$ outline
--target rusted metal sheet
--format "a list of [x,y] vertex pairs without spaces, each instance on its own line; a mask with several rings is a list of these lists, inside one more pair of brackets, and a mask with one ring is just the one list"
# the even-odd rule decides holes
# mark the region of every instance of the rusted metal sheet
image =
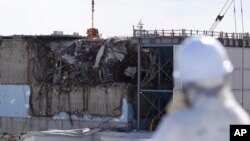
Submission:
[[0,50],[0,83],[3,84],[28,84],[28,60],[27,45],[25,41],[17,39],[4,39],[1,41]]

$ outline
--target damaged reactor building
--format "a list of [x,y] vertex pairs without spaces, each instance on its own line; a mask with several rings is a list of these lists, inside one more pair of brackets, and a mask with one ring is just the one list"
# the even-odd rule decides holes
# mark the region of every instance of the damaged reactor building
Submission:
[[[128,130],[135,125],[137,103],[136,98],[137,68],[137,50],[138,44],[132,42],[131,38],[114,38],[90,40],[86,38],[74,36],[52,36],[20,36],[2,37],[0,40],[0,74],[1,92],[0,97],[3,97],[1,106],[9,106],[11,111],[1,108],[1,117],[0,121],[2,126],[1,133],[20,133],[34,130],[61,129],[70,129],[86,127],[98,127],[103,128]],[[161,74],[162,85],[159,85],[158,79],[155,73],[159,68],[159,52],[149,48],[141,51],[142,64],[141,65],[142,87],[156,89],[160,87],[163,89],[173,89],[172,78],[171,73],[173,68],[172,61],[164,62],[166,66],[161,68],[165,73]],[[148,117],[152,117],[159,113],[156,112],[148,113],[142,110],[140,116]],[[152,103],[157,102],[156,100],[150,100],[153,96],[144,96]],[[141,105],[148,106],[151,104],[142,100]],[[165,103],[158,106],[164,107]]]

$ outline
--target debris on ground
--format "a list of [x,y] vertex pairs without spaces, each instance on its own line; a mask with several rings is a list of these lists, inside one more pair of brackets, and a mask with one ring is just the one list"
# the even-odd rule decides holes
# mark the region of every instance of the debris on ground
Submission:
[[0,135],[0,141],[19,141],[23,138],[21,137],[25,134],[11,134],[3,133],[5,134]]

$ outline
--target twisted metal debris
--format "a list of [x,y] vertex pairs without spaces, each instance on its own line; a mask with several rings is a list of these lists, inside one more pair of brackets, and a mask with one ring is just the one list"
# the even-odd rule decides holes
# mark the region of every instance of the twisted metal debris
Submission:
[[[117,116],[121,115],[122,98],[126,95],[131,94],[134,92],[123,89],[124,92],[120,92],[113,96],[118,98],[115,103],[107,100],[104,104],[109,110],[100,108],[99,112],[90,110],[92,106],[96,106],[94,101],[91,105],[89,97],[91,87],[97,87],[101,86],[106,87],[105,93],[108,94],[108,86],[114,86],[124,84],[128,87],[132,88],[135,86],[137,70],[137,45],[132,43],[129,39],[110,38],[105,40],[88,40],[54,41],[44,41],[36,39],[33,39],[28,42],[29,46],[29,75],[29,83],[31,87],[31,97],[30,104],[31,114],[34,116],[52,116],[61,112],[65,112],[72,114],[81,115],[85,113],[98,115],[101,116]],[[143,87],[159,88],[156,78],[156,74],[159,64],[154,50],[148,49],[142,49],[142,81]],[[171,73],[171,62],[166,62],[165,67],[162,67],[163,72],[162,77],[164,81],[172,78],[167,75]],[[70,102],[70,98],[77,93],[77,97],[84,99],[78,103]],[[55,103],[61,103],[60,99],[66,99],[66,103],[60,104],[56,106],[52,105]],[[161,88],[172,87],[172,85],[167,83]],[[80,108],[74,105],[80,105]]]
[[[111,38],[113,39],[95,41],[82,40],[63,42],[51,42],[47,44],[40,41],[36,41],[35,45],[31,45],[36,47],[37,56],[34,65],[34,76],[37,81],[43,82],[55,85],[60,85],[65,86],[69,88],[69,85],[97,85],[101,84],[124,83],[133,83],[133,80],[136,73],[136,47],[128,40],[123,40]],[[152,60],[150,52],[145,52],[143,57],[145,61],[144,62],[150,63]],[[144,63],[143,68],[145,69],[149,69],[149,65]]]

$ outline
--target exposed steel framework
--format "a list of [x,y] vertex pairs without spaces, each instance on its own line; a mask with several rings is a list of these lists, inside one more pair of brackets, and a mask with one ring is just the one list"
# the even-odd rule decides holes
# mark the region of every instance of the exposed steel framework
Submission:
[[[192,36],[211,36],[220,40],[220,42],[227,47],[237,47],[242,48],[242,55],[246,46],[246,48],[250,47],[250,38],[249,33],[235,33],[217,32],[211,31],[189,30],[182,29],[180,30],[151,30],[137,29],[133,28],[133,36],[132,40],[138,43],[138,66],[136,67],[140,68],[141,64],[144,63],[140,57],[140,51],[145,48],[149,48],[156,51],[161,48],[172,47],[179,44],[186,38]],[[138,68],[138,79],[137,99],[138,103],[137,112],[137,129],[144,129],[150,124],[151,129],[156,118],[157,119],[164,114],[164,109],[158,106],[158,102],[159,98],[155,97],[150,99],[144,95],[147,93],[159,93],[159,92],[167,94],[168,93],[172,93],[174,90],[166,87],[160,87],[166,84],[170,86],[172,81],[173,83],[172,72],[166,72],[166,69],[162,69],[165,67],[169,68],[173,67],[173,58],[169,58],[171,59],[165,61],[165,63],[161,64],[151,64],[154,65],[150,68],[154,68],[158,67],[158,71],[153,72],[153,77],[159,77],[159,80],[163,80],[161,79],[162,74],[166,75],[166,81],[158,81],[159,88],[154,89],[150,89],[150,85],[147,83],[151,81],[148,74],[152,74],[151,70],[147,71],[145,76]],[[143,112],[143,107],[141,107],[141,100],[145,100],[152,105],[147,110],[146,119],[139,118]],[[152,111],[159,113],[152,119],[148,118]],[[244,72],[242,72],[242,77],[244,77]],[[158,54],[161,54],[160,50]],[[151,121],[151,123],[147,122],[147,121]]]

